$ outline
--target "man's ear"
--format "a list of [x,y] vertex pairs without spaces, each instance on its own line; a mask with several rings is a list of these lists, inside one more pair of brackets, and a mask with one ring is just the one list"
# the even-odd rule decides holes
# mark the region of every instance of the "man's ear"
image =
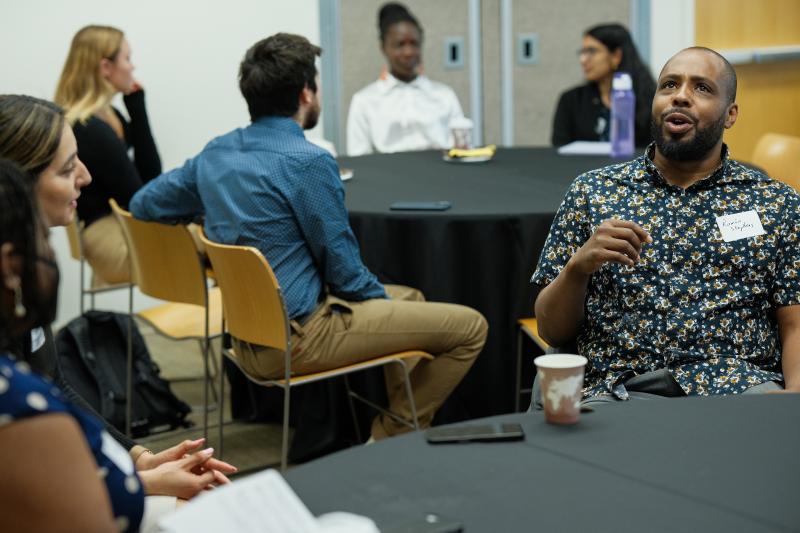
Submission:
[[731,128],[735,123],[738,117],[738,104],[734,102],[734,103],[730,104],[727,110],[724,126],[727,129]]
[[20,255],[14,253],[14,246],[10,243],[3,243],[0,247],[0,277],[3,287],[9,290],[13,290],[20,286],[21,282],[21,274],[22,263]]
[[300,94],[299,101],[301,105],[308,104],[313,102],[314,95],[314,91],[311,90],[307,84],[303,89]]

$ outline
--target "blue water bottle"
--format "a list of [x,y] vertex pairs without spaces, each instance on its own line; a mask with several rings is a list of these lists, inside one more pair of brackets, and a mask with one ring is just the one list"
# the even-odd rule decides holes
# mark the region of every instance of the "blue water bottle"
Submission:
[[635,95],[632,88],[632,80],[629,74],[625,72],[616,72],[613,78],[611,100],[611,123],[610,136],[612,157],[625,157],[633,155],[635,142],[634,128],[635,118]]

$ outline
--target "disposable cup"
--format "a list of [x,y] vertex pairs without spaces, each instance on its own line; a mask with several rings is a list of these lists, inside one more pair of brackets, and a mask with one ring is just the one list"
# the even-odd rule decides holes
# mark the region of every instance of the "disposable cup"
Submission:
[[450,121],[449,125],[453,140],[453,147],[460,149],[470,149],[472,146],[472,137],[473,123],[470,119],[463,117],[458,117]]
[[541,398],[544,408],[546,421],[553,424],[568,425],[577,423],[580,416],[580,404],[584,379],[584,371],[587,360],[584,356],[569,354],[550,354],[537,357],[534,361],[538,371]]

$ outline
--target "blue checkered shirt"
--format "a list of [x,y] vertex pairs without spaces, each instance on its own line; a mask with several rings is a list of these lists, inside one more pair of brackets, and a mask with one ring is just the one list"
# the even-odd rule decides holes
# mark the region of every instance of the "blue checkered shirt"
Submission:
[[274,271],[282,289],[290,319],[304,318],[313,311],[322,297],[325,286],[333,294],[346,300],[355,301],[385,297],[384,288],[362,262],[358,245],[350,227],[344,200],[344,191],[336,162],[328,152],[307,141],[301,128],[293,119],[284,117],[263,117],[247,127],[235,130],[211,141],[200,154],[189,160],[181,167],[165,173],[150,182],[133,197],[129,208],[137,219],[165,222],[184,222],[204,216],[204,231],[212,241],[228,244],[253,246],[261,251]]

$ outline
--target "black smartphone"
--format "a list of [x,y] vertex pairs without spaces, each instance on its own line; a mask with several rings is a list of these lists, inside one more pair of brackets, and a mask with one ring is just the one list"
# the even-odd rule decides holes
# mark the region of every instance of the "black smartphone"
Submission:
[[412,210],[435,211],[443,211],[449,209],[452,204],[448,201],[442,200],[440,201],[399,201],[395,202],[390,205],[390,210]]
[[524,439],[524,433],[520,424],[512,423],[500,424],[474,425],[451,426],[431,428],[426,431],[426,440],[430,443],[434,444],[443,443],[452,443],[476,441],[479,442],[520,440]]

